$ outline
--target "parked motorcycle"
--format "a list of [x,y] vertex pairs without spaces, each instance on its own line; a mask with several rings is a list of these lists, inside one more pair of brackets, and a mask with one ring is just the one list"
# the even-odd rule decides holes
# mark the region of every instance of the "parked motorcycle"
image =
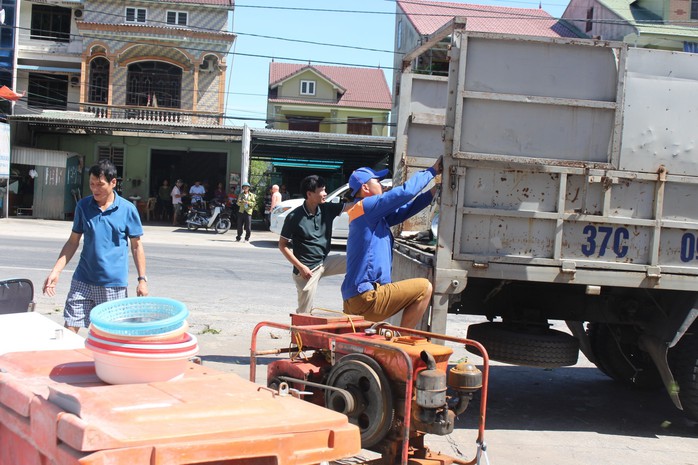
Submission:
[[230,211],[221,202],[212,201],[208,209],[199,209],[193,206],[191,206],[186,219],[187,228],[192,231],[195,231],[201,227],[207,229],[211,228],[215,229],[216,233],[221,234],[226,233],[232,225]]

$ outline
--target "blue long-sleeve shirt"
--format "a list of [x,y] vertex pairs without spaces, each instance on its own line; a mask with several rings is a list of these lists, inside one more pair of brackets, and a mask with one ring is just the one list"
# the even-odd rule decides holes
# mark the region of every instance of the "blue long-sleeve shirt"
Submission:
[[348,211],[349,219],[349,234],[347,244],[347,271],[341,289],[344,301],[374,288],[374,283],[386,284],[391,282],[393,238],[390,228],[417,214],[431,203],[433,197],[430,190],[418,195],[437,174],[432,168],[414,174],[407,182],[381,195],[370,196],[359,201]]

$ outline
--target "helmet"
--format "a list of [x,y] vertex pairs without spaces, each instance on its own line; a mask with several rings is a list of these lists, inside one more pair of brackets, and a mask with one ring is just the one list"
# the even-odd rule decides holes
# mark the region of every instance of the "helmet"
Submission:
[[249,183],[247,182],[243,182],[245,183],[242,183],[241,187],[251,187]]

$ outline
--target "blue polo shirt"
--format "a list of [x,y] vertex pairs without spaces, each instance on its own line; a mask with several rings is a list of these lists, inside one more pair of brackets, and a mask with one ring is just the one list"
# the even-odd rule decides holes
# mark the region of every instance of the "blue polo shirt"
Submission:
[[83,244],[79,262],[72,278],[91,285],[107,287],[124,287],[128,285],[128,259],[129,251],[128,238],[143,236],[143,229],[137,209],[132,203],[122,198],[115,192],[115,200],[104,212],[99,207],[92,196],[86,197],[79,201],[76,207],[72,231],[83,235]]

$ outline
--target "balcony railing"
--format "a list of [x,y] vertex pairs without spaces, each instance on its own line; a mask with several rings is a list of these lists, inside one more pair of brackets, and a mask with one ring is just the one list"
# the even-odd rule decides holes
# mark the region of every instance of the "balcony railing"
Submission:
[[90,103],[81,105],[81,111],[94,114],[96,119],[126,119],[147,122],[157,122],[183,124],[210,125],[222,125],[223,115],[219,113],[196,112],[196,115],[189,111],[166,108],[141,107],[133,106],[110,106]]
[[74,36],[68,41],[59,41],[55,40],[51,37],[42,37],[32,33],[28,30],[21,30],[18,34],[19,45],[18,52],[18,57],[28,53],[39,53],[51,55],[75,55],[79,56],[83,50],[81,38]]

